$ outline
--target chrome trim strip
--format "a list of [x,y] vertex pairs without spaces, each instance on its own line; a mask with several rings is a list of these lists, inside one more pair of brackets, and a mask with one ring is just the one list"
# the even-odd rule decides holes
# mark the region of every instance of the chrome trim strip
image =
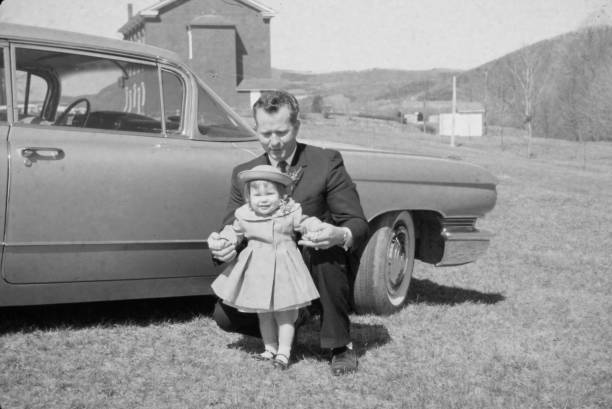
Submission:
[[451,231],[448,229],[444,229],[441,234],[445,241],[489,241],[494,235],[493,233],[485,230],[476,230],[465,232],[467,231]]
[[474,228],[474,226],[477,220],[477,218],[473,217],[459,217],[455,218],[444,218],[440,220],[441,223],[443,227],[452,226],[462,226]]
[[[378,184],[391,184],[414,185],[437,186],[442,186],[463,187],[490,190],[495,190],[496,185],[491,183],[475,182],[452,182],[446,181],[442,182],[407,180],[398,180],[378,179],[362,177],[357,177],[352,180],[355,182],[364,182]],[[342,152],[351,150],[349,149],[342,148]]]
[[167,245],[174,246],[181,245],[185,247],[194,248],[200,247],[203,249],[208,249],[207,240],[193,240],[153,240],[131,241],[97,241],[63,242],[11,242],[13,243],[2,242],[2,245],[6,247],[24,247],[47,246],[118,246],[162,246]]

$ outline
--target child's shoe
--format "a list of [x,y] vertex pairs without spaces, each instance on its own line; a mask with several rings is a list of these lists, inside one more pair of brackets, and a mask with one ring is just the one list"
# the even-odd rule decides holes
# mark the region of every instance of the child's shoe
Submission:
[[274,358],[273,363],[274,367],[281,370],[285,370],[288,369],[289,363],[289,357],[283,354],[277,354]]
[[253,355],[254,359],[262,361],[270,361],[274,359],[276,355],[272,352],[268,350],[265,350],[265,351],[259,354],[257,354]]

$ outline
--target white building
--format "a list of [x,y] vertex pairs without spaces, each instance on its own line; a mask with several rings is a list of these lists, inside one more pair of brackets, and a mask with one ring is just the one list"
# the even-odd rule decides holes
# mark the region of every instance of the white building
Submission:
[[438,123],[439,135],[449,136],[478,137],[483,136],[484,122],[484,110],[478,110],[476,111],[459,111],[454,114],[452,113],[443,113],[439,114]]

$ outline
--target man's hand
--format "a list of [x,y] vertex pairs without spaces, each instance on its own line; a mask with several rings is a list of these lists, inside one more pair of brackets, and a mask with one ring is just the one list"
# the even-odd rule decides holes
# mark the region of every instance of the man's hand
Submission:
[[338,245],[342,246],[344,244],[345,232],[343,228],[339,227],[323,222],[313,229],[306,232],[298,242],[298,244],[306,247],[310,247],[316,250],[321,249],[326,249]]
[[234,259],[237,254],[236,249],[236,245],[220,235],[220,233],[214,232],[209,235],[207,240],[208,246],[211,252],[212,256],[222,262],[228,262]]

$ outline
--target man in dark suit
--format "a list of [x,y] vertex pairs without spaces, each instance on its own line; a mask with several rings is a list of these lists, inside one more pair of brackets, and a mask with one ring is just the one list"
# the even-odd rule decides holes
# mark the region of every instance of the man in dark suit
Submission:
[[[357,256],[355,252],[367,239],[368,227],[355,186],[346,170],[340,153],[334,150],[320,148],[300,143],[296,140],[300,127],[298,102],[293,95],[280,91],[263,93],[253,107],[258,137],[265,153],[258,157],[235,168],[232,175],[231,193],[224,224],[232,224],[234,210],[244,203],[242,188],[238,181],[238,173],[258,165],[267,164],[278,167],[294,179],[294,189],[291,196],[301,205],[305,215],[319,217],[324,223],[316,233],[316,238],[310,241],[301,240],[299,244],[303,246],[303,256],[320,294],[321,314],[320,344],[322,348],[329,348],[332,352],[331,370],[336,375],[357,371],[357,359],[351,343],[349,318],[351,290],[351,268]],[[259,336],[256,314],[242,313],[218,301],[213,316],[220,327],[228,331]],[[226,263],[236,256],[236,248],[228,243],[225,248],[212,250],[213,257]]]

